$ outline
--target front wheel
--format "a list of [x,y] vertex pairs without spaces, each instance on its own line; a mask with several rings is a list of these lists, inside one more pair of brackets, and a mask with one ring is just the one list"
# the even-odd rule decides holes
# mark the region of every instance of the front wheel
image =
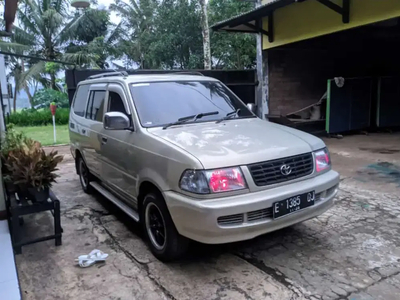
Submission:
[[143,203],[143,207],[141,215],[141,219],[148,242],[153,255],[162,261],[171,261],[179,258],[186,252],[188,245],[188,240],[179,234],[176,229],[164,200],[160,194],[151,192],[145,196]]

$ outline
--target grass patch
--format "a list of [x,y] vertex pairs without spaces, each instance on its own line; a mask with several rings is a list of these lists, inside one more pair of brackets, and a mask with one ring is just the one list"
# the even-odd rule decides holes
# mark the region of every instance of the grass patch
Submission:
[[[14,129],[19,132],[23,132],[26,136],[41,143],[43,147],[44,146],[52,145],[54,144],[53,133],[53,126],[43,126],[21,127],[15,126]],[[56,144],[69,144],[69,136],[68,125],[56,125]]]

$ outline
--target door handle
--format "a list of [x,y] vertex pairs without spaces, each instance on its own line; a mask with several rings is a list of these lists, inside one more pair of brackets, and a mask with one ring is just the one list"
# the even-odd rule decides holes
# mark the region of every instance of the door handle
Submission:
[[102,140],[101,142],[103,145],[107,143],[108,138],[106,137],[102,137],[101,141]]

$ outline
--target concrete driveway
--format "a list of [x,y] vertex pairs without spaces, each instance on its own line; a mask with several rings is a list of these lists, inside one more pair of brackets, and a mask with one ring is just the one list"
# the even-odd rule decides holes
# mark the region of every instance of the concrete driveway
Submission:
[[[212,246],[193,243],[188,256],[180,262],[164,264],[155,259],[142,241],[139,227],[100,195],[88,196],[82,192],[74,167],[74,163],[66,148],[58,148],[66,153],[66,158],[60,169],[60,179],[54,190],[62,202],[63,245],[56,248],[51,241],[23,247],[23,253],[16,258],[22,292],[26,299],[208,299],[275,299],[279,300],[300,299],[347,299],[356,300],[399,299],[400,287],[400,135],[381,134],[369,136],[350,136],[340,140],[327,140],[335,167],[342,175],[340,191],[335,207],[316,219],[248,241],[228,245]],[[83,269],[74,265],[74,258],[81,254],[86,254],[95,248],[110,254],[107,263]],[[24,228],[27,235],[38,235],[53,229],[47,227],[51,219],[48,213],[26,218]]]

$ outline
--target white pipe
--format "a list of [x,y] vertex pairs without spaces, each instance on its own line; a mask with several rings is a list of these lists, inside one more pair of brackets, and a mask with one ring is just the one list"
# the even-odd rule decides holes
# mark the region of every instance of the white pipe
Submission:
[[55,117],[53,114],[52,118],[53,124],[53,130],[54,140],[54,144],[56,144],[56,128],[55,121]]

